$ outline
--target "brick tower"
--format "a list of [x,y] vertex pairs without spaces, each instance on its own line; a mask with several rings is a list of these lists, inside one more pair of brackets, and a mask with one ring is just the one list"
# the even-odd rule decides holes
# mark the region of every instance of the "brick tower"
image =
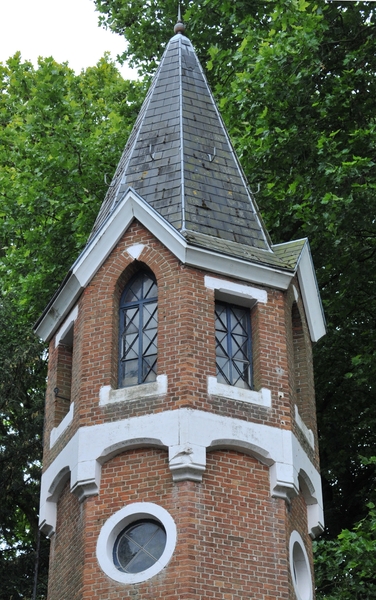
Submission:
[[312,365],[311,344],[326,332],[307,239],[272,246],[260,217],[197,58],[179,22],[162,59],[100,211],[88,243],[37,324],[36,333],[50,344],[40,525],[51,540],[48,600],[204,600],[209,599],[310,600],[314,598],[311,540],[323,527]]

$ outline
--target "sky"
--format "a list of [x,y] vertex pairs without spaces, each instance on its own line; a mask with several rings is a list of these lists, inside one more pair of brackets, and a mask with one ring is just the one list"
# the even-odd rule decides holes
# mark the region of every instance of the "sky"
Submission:
[[[36,66],[38,56],[46,57],[51,56],[58,62],[66,62],[78,73],[84,68],[95,65],[105,51],[110,51],[113,60],[125,50],[125,39],[98,26],[98,14],[95,10],[93,0],[0,0],[0,62],[4,62],[17,51],[21,52],[22,58],[29,60]],[[117,66],[125,78],[134,78],[138,75],[126,67]]]

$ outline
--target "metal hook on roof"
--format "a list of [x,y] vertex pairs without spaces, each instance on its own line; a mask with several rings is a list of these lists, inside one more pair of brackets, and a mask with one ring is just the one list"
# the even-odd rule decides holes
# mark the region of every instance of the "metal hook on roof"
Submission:
[[214,159],[216,155],[216,147],[214,147],[214,151],[212,155],[208,153],[209,161],[212,162],[213,162]]
[[59,395],[59,391],[60,391],[58,387],[56,387],[55,386],[54,391],[55,398],[57,398],[65,400],[70,401],[70,398],[67,398]]
[[107,179],[107,173],[105,173],[104,176],[104,181],[105,185],[109,187],[110,189],[110,187],[114,187],[114,185],[112,185],[108,184]]

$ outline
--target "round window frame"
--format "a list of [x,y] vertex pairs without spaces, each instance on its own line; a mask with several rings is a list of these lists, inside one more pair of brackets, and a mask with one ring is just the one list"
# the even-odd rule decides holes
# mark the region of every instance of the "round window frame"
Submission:
[[[169,513],[163,508],[153,503],[144,502],[129,504],[118,511],[108,519],[102,527],[98,537],[96,551],[97,559],[101,568],[105,574],[115,581],[125,584],[133,584],[148,580],[157,574],[167,565],[171,558],[176,547],[177,535],[177,530],[175,522]],[[165,530],[166,534],[166,543],[165,548],[161,556],[152,566],[145,570],[138,573],[125,573],[121,571],[115,566],[113,558],[113,547],[120,532],[133,522],[144,519],[152,519],[161,523]]]
[[[289,545],[289,556],[291,576],[295,593],[298,600],[313,600],[313,585],[311,568],[307,552],[301,535],[295,530],[291,533]],[[300,554],[299,562],[296,558],[296,548]]]

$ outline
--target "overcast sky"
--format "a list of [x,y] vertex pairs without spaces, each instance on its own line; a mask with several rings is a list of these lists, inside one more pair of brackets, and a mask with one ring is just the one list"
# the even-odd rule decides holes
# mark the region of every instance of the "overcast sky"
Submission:
[[[86,67],[95,65],[105,51],[110,51],[113,60],[125,50],[125,41],[122,37],[98,27],[98,14],[94,9],[94,2],[90,0],[0,0],[0,62],[4,62],[17,51],[21,52],[23,59],[31,60],[36,66],[37,56],[52,56],[58,62],[66,62],[77,72]],[[136,74],[130,75],[126,67],[122,68],[118,66],[124,77],[132,76],[134,78]]]

